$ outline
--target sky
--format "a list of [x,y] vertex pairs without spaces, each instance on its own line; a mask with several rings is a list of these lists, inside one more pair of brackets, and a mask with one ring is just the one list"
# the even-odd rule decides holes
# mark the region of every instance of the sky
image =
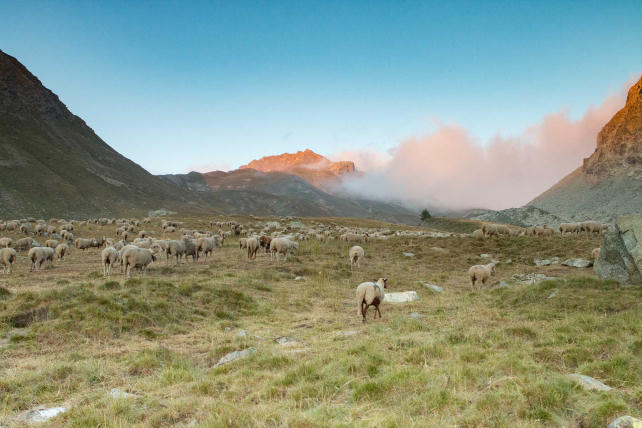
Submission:
[[0,1],[0,49],[16,57],[111,146],[155,174],[233,168],[262,156],[308,148],[333,158],[342,153],[373,154],[389,163],[395,151],[407,141],[439,133],[444,126],[462,128],[474,146],[490,147],[497,138],[516,139],[551,115],[562,114],[569,122],[580,121],[591,108],[599,109],[610,97],[618,96],[642,70],[642,3],[635,1],[253,1],[108,1],[4,1]]

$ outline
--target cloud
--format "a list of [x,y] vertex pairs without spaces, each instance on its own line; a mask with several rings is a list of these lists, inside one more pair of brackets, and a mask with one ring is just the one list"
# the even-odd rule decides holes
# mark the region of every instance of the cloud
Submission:
[[415,208],[428,207],[444,210],[457,210],[473,208],[501,209],[524,205],[582,164],[582,160],[594,151],[598,130],[624,105],[626,91],[610,96],[600,106],[590,108],[577,120],[573,120],[567,111],[548,114],[539,123],[528,128],[518,135],[505,137],[499,134],[482,144],[461,126],[437,123],[436,130],[430,134],[406,139],[386,153],[368,149],[331,155],[333,159],[353,159],[363,175],[345,180],[342,191],[381,200],[395,200]]
[[227,163],[223,162],[210,162],[212,163],[207,163],[192,165],[187,167],[184,172],[186,173],[194,171],[204,173],[215,171],[229,171],[233,168]]

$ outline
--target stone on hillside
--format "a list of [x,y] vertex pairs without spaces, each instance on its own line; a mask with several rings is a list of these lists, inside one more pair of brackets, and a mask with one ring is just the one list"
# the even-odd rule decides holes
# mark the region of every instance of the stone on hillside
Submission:
[[442,293],[444,291],[442,287],[436,285],[425,283],[424,282],[423,286],[435,292]]
[[347,337],[356,335],[357,333],[357,331],[353,330],[349,330],[347,331],[340,331],[336,334],[339,336]]
[[448,250],[445,249],[440,247],[432,247],[429,249],[435,252],[442,253],[448,253]]
[[626,415],[619,417],[608,424],[607,428],[642,428],[642,420],[631,416]]
[[223,356],[218,362],[215,366],[219,366],[241,359],[249,357],[257,352],[256,348],[247,348],[243,350],[239,351],[234,351]]
[[298,276],[293,280],[298,281],[304,281],[304,277]]
[[511,279],[516,283],[524,285],[530,285],[537,284],[541,282],[551,280],[555,280],[560,279],[555,277],[549,277],[544,274],[536,273],[531,273],[527,274],[514,274]]
[[495,288],[506,288],[510,287],[510,284],[507,282],[502,280]]
[[275,342],[279,344],[280,345],[290,347],[295,346],[299,346],[303,345],[303,343],[297,339],[290,337],[279,337],[275,339]]
[[238,331],[236,335],[236,336],[241,338],[242,337],[246,337],[248,335],[248,331],[244,329]]
[[547,259],[535,259],[534,262],[535,265],[540,266],[548,266],[552,264],[551,260]]
[[420,319],[425,317],[425,315],[416,312],[412,312],[409,316],[410,318],[415,319]]
[[591,267],[593,264],[593,262],[589,260],[580,258],[571,258],[573,259],[568,259],[561,263],[562,265],[570,267],[583,268]]
[[590,390],[603,392],[611,390],[612,388],[593,378],[585,375],[579,374],[572,374],[568,376],[577,382],[586,389]]
[[604,234],[600,254],[596,268],[596,272],[602,279],[613,279],[623,284],[629,285],[642,283],[642,215],[622,217],[617,219],[614,232],[607,232]]
[[414,257],[415,255],[414,253],[408,252],[404,252],[403,255],[407,257]]
[[121,390],[117,388],[113,388],[110,392],[110,396],[114,398],[122,398],[127,399],[131,398],[135,398],[138,396],[135,394],[129,393]]
[[395,303],[399,303],[410,302],[414,301],[419,300],[418,294],[414,291],[407,291],[403,292],[398,292],[386,293],[384,296],[384,302]]
[[483,253],[485,254],[480,254],[480,258],[491,258],[491,255],[489,254]]
[[67,409],[64,407],[53,407],[51,408],[45,408],[33,409],[28,411],[23,414],[22,418],[26,421],[30,423],[38,423],[45,422],[50,419],[60,414],[64,413]]

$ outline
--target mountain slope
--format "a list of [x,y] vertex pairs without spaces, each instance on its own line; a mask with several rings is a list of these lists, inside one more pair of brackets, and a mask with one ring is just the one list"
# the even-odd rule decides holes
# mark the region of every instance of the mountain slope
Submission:
[[605,221],[612,221],[618,216],[642,212],[642,77],[628,92],[626,104],[602,129],[598,135],[596,150],[590,157],[584,160],[584,164],[528,204],[565,218],[573,220],[579,220],[588,218]]
[[39,80],[14,58],[0,50],[0,216],[84,216],[141,212],[162,207],[172,208],[188,203],[181,190],[160,180],[114,150],[98,137],[84,121],[70,112],[54,93],[44,87]]

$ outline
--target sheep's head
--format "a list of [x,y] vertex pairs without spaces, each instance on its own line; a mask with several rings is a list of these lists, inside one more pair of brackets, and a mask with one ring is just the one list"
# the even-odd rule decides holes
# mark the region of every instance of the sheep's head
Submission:
[[379,284],[383,286],[384,289],[388,288],[387,287],[387,278],[380,278],[377,280],[372,282],[380,283]]
[[496,272],[495,263],[490,263],[489,266],[489,270],[490,268],[491,275],[495,275]]
[[152,262],[155,262],[157,259],[155,255],[156,254],[152,254],[151,256]]

